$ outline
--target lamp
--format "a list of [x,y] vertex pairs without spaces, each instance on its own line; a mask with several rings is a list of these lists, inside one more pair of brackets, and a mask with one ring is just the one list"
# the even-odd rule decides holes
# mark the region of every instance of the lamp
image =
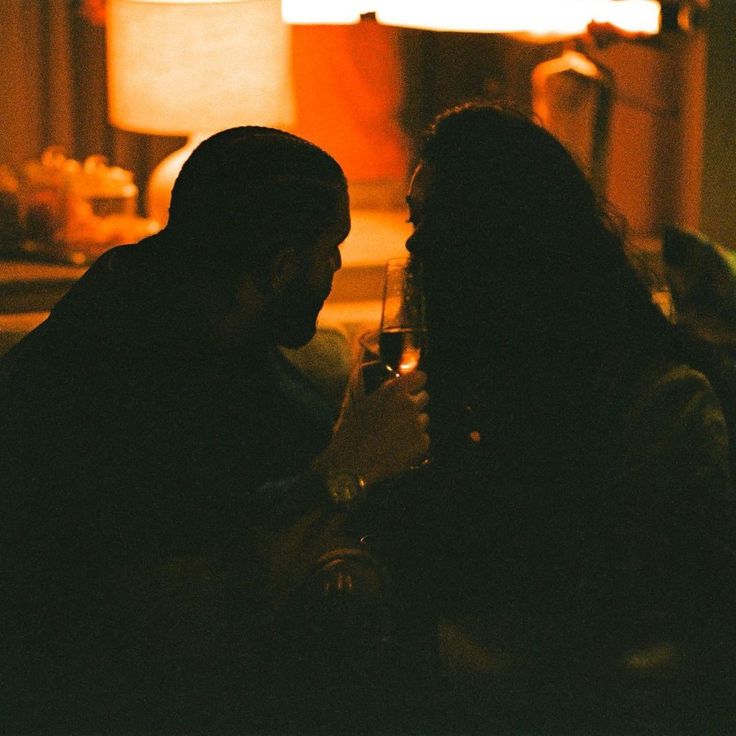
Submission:
[[654,0],[529,0],[454,0],[447,2],[423,0],[312,0],[283,0],[283,18],[290,23],[353,23],[358,21],[361,13],[375,12],[377,20],[385,24],[432,30],[498,33],[524,33],[534,36],[572,36],[584,33],[589,22],[610,23],[625,31],[656,34],[660,27],[661,4]]
[[171,190],[181,166],[201,140],[218,130],[239,125],[252,124],[288,127],[294,121],[294,106],[291,86],[288,26],[281,20],[279,0],[107,0],[107,46],[109,113],[110,122],[123,129],[141,133],[189,136],[186,145],[162,161],[152,173],[147,192],[147,210],[162,226],[166,224]]

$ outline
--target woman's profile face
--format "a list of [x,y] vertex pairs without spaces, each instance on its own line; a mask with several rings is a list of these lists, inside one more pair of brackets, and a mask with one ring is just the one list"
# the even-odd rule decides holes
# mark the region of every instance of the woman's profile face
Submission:
[[467,200],[468,187],[468,183],[462,176],[454,180],[441,180],[435,164],[421,160],[412,175],[406,200],[409,212],[409,220],[412,224],[414,232],[407,240],[406,247],[410,253],[421,258],[429,258],[436,248],[453,248],[478,234],[479,212]]

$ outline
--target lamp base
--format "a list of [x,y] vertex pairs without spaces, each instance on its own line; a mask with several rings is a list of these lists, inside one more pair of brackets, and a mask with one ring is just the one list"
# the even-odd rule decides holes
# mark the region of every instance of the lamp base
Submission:
[[210,135],[205,133],[197,133],[191,135],[183,147],[175,151],[162,160],[154,169],[148,182],[146,197],[147,216],[157,221],[161,228],[165,227],[168,221],[168,213],[173,185],[184,163],[199,144]]

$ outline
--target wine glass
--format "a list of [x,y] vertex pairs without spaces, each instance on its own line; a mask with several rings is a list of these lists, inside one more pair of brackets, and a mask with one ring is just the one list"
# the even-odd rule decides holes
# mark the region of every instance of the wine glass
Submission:
[[417,369],[426,346],[427,334],[423,291],[421,285],[421,274],[418,264],[410,258],[392,259],[387,262],[381,321],[379,332],[379,353],[381,361],[391,375],[397,376],[409,373]]

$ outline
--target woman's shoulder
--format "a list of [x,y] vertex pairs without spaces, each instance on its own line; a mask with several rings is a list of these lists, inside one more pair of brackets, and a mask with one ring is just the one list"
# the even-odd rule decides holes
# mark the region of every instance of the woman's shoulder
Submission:
[[627,400],[622,403],[614,455],[619,461],[618,466],[630,481],[635,477],[643,476],[649,485],[685,488],[705,484],[724,492],[730,487],[729,432],[720,399],[706,375],[686,363],[671,360],[653,362],[642,371],[627,393]]
[[708,418],[709,422],[726,427],[721,402],[708,377],[701,371],[686,363],[670,360],[660,360],[645,366],[633,384],[629,402],[625,412],[628,420],[649,423],[658,420],[657,424],[667,420],[687,427],[695,417]]

